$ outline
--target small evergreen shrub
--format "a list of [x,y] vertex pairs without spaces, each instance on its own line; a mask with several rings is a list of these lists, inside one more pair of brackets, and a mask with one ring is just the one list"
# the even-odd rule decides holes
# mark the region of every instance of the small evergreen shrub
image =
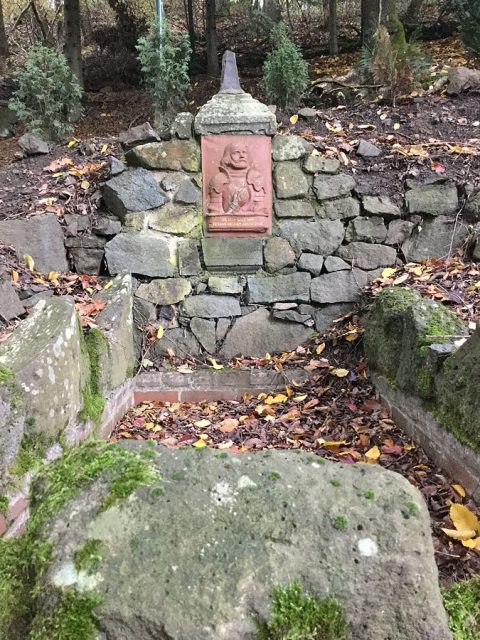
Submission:
[[301,52],[297,46],[289,37],[288,27],[283,23],[279,23],[272,30],[271,38],[273,45],[273,49],[268,55],[263,68],[263,75],[262,88],[270,102],[277,105],[282,109],[289,108],[293,109],[299,105],[309,84],[308,64],[304,59]]
[[10,109],[15,112],[20,121],[24,122],[28,131],[41,136],[48,140],[57,141],[71,134],[73,129],[71,122],[71,117],[74,112],[78,114],[82,91],[77,79],[68,66],[65,56],[58,50],[39,44],[31,48],[28,54],[25,66],[14,75],[17,87],[9,104]]
[[480,57],[480,0],[461,0],[458,11],[460,23],[460,35],[464,44],[475,56]]
[[395,12],[389,15],[389,31],[386,26],[380,26],[374,37],[374,45],[372,50],[364,48],[360,61],[360,66],[370,77],[373,82],[381,86],[386,92],[385,98],[394,104],[399,96],[409,94],[419,87],[425,76],[428,65],[427,59],[420,46],[413,42],[407,42],[403,25]]
[[157,124],[162,125],[166,124],[186,102],[186,94],[190,87],[189,68],[191,49],[187,32],[172,31],[166,22],[162,24],[161,35],[157,24],[152,26],[148,35],[140,38],[137,45],[138,56],[145,86],[155,101],[157,109]]
[[339,604],[335,598],[331,597],[321,600],[305,594],[298,580],[286,587],[274,587],[270,619],[266,621],[256,620],[257,632],[257,640],[343,640],[347,637],[348,627],[345,617]]

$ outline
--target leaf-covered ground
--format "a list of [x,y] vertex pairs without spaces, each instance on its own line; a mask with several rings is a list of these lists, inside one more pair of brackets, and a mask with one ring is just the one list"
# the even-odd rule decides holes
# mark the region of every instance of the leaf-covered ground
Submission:
[[[165,447],[189,446],[199,448],[206,446],[238,454],[264,449],[301,449],[341,464],[376,464],[399,473],[420,489],[429,507],[437,562],[443,584],[476,575],[480,570],[480,553],[464,547],[461,542],[448,537],[441,529],[451,529],[450,508],[452,504],[462,504],[474,513],[480,513],[478,508],[455,478],[450,478],[432,463],[424,451],[395,425],[385,408],[379,403],[369,378],[362,351],[362,330],[359,316],[353,314],[337,322],[330,332],[291,353],[256,359],[236,358],[231,365],[240,368],[272,368],[278,371],[300,366],[310,373],[309,381],[303,385],[291,384],[278,392],[244,396],[241,402],[169,403],[150,403],[133,408],[117,427],[111,439],[153,439]],[[473,331],[480,306],[480,273],[478,264],[454,257],[445,261],[431,260],[421,265],[410,264],[393,272],[386,269],[385,277],[374,282],[366,294],[366,299],[385,286],[412,286],[425,296],[442,301],[463,318]],[[222,367],[214,360],[204,362],[179,360],[172,353],[170,365],[187,373],[198,366]]]

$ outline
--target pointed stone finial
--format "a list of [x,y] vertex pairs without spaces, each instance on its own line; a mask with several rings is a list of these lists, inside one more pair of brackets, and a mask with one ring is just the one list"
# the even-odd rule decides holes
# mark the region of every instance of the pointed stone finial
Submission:
[[221,84],[219,94],[243,94],[244,92],[241,87],[239,79],[235,53],[226,49],[222,59],[222,69]]

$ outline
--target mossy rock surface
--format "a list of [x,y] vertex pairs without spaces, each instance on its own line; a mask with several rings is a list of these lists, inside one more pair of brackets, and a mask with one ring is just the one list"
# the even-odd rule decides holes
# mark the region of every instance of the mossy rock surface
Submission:
[[413,289],[398,287],[391,287],[383,290],[375,299],[368,317],[365,335],[365,353],[370,368],[404,391],[409,392],[426,399],[432,398],[434,394],[434,374],[429,363],[429,345],[450,342],[467,335],[467,330],[461,319],[443,306],[431,300],[422,297]]
[[[42,612],[36,626],[58,620],[66,597],[90,598],[98,628],[107,639],[230,640],[252,640],[257,637],[255,620],[270,620],[274,586],[285,587],[298,579],[308,595],[322,600],[334,596],[348,623],[348,640],[451,640],[440,596],[426,507],[419,492],[400,476],[381,469],[359,465],[320,464],[315,457],[293,452],[264,452],[251,456],[234,456],[209,450],[167,450],[131,443],[118,449],[143,455],[150,473],[157,471],[161,478],[128,494],[117,490],[112,502],[112,470],[100,471],[93,455],[70,470],[77,490],[58,499],[57,488],[73,483],[57,472],[55,487],[48,480],[37,484],[34,499],[38,536],[52,546],[52,556],[43,574],[37,610]],[[87,469],[96,471],[88,482],[78,482]],[[341,517],[346,524],[340,531],[334,524]],[[92,618],[82,618],[82,624],[90,624]],[[83,640],[96,640],[90,632]],[[51,495],[57,496],[52,509]],[[120,483],[126,473],[116,476]],[[418,507],[413,515],[410,504]]]
[[478,330],[451,356],[445,362],[442,371],[437,377],[435,383],[436,405],[435,416],[442,425],[449,430],[463,443],[480,453],[480,330]]

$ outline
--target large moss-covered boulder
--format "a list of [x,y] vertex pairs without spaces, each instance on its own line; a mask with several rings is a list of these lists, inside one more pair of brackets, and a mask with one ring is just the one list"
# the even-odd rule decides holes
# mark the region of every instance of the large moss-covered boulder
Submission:
[[79,412],[83,407],[85,387],[88,383],[88,371],[86,358],[81,346],[83,338],[73,299],[68,297],[53,297],[47,301],[43,300],[38,303],[26,320],[22,322],[9,339],[0,346],[0,366],[8,368],[12,373],[15,388],[19,388],[24,398],[24,409],[28,434],[52,440],[65,430],[68,426],[75,424]]
[[424,398],[432,398],[434,389],[433,380],[434,372],[430,366],[429,345],[451,342],[460,336],[466,335],[467,331],[462,321],[445,307],[421,296],[413,290],[407,288],[391,287],[384,290],[376,297],[368,316],[365,337],[365,350],[367,361],[371,369],[381,375],[404,391],[412,392]]
[[[55,462],[50,477],[37,484],[33,521],[41,523],[35,531],[37,538],[51,544],[51,557],[42,578],[34,608],[33,629],[45,630],[34,638],[54,640],[80,636],[68,635],[68,625],[84,626],[83,640],[132,640],[255,640],[254,618],[268,619],[274,585],[286,586],[298,579],[307,593],[320,598],[332,596],[348,622],[348,640],[451,640],[441,601],[430,533],[428,512],[419,492],[402,477],[376,467],[325,463],[307,454],[275,452],[236,457],[208,450],[143,448],[145,458],[111,463],[102,453],[108,468],[103,472],[89,445],[89,458],[80,460],[80,471],[72,470],[73,485],[64,471],[64,461]],[[56,501],[60,483],[68,487],[68,500]],[[128,451],[142,451],[130,442]]]
[[445,362],[442,370],[435,381],[437,407],[435,415],[441,424],[453,433],[463,443],[480,453],[480,328],[451,356]]

